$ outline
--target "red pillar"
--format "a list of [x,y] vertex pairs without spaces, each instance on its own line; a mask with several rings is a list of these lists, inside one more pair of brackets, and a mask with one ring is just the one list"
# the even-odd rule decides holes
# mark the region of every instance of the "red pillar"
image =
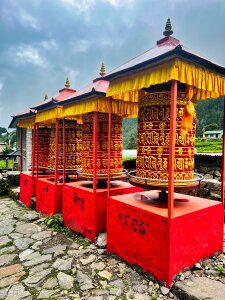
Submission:
[[108,108],[108,174],[107,189],[107,193],[108,199],[110,196],[110,168],[111,152],[111,128],[112,112],[112,101],[110,97],[108,100],[109,107]]
[[35,162],[35,142],[36,128],[34,124],[34,129],[32,131],[32,178],[34,178],[34,174]]
[[222,184],[221,189],[221,200],[223,204],[224,207],[224,200],[225,184],[225,97],[223,97],[224,101],[224,111],[223,128],[223,142],[222,163],[222,173],[221,180]]
[[66,167],[66,137],[65,122],[65,118],[63,118],[63,184],[65,183]]
[[98,117],[97,112],[94,112],[93,125],[93,193],[96,194],[97,188],[97,129],[98,123],[97,125]]
[[36,124],[36,146],[35,144],[36,148],[36,178],[38,179],[39,172],[37,171],[39,171],[38,160],[39,151],[38,147],[39,149],[38,134],[38,130],[39,126],[40,125]]
[[21,126],[20,128],[20,172],[24,171],[23,170],[23,153],[22,144],[23,146],[22,139],[23,135],[22,130],[23,130]]
[[170,117],[170,133],[169,154],[169,158],[170,156],[169,163],[169,172],[168,191],[168,218],[173,218],[174,198],[174,172],[175,152],[176,132],[176,118],[177,98],[177,81],[173,80],[172,79],[171,92],[171,96]]
[[59,133],[59,119],[56,119],[55,135],[55,185],[57,185],[58,177],[58,149]]

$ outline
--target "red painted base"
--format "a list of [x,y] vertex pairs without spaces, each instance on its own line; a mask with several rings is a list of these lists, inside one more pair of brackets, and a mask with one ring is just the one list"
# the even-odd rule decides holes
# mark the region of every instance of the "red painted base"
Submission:
[[60,183],[55,184],[54,179],[55,178],[46,178],[42,179],[38,179],[37,181],[36,188],[36,210],[41,212],[45,214],[43,215],[49,216],[47,215],[59,213],[62,211],[62,189],[63,185],[64,184]]
[[[92,183],[87,181],[80,181],[78,182],[65,184],[63,194],[63,217],[65,226],[71,229],[76,232],[80,233],[92,241],[94,241],[97,235],[101,232],[105,232],[106,228],[106,221],[107,199],[107,188],[104,187],[100,188],[98,187],[96,195],[93,194]],[[141,191],[142,191],[142,188],[137,188],[126,182],[120,181],[114,181],[111,185],[111,195],[118,195]]]
[[[36,196],[36,177],[32,177],[32,172],[28,172],[30,171],[26,172],[22,172],[20,175],[20,199],[26,206],[30,207],[31,203],[31,198]],[[47,178],[53,175],[39,175],[39,178]]]
[[211,255],[217,251],[223,251],[223,212],[222,203],[215,201],[179,194],[175,194],[175,198],[174,219],[168,219],[166,205],[161,205],[152,200],[141,200],[141,195],[154,195],[159,191],[151,191],[149,192],[136,193],[123,196],[110,197],[109,201],[108,210],[107,235],[107,252],[116,254],[131,264],[137,264],[147,271],[151,273],[160,281],[166,282],[167,286],[171,284],[174,276],[186,267],[191,266],[203,258]]

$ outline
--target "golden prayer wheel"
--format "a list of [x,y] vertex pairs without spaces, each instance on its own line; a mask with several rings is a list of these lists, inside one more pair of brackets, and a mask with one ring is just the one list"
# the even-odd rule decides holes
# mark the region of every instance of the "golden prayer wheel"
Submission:
[[[106,179],[108,172],[108,114],[104,113],[98,113],[97,118],[97,175],[98,179]],[[82,127],[83,131],[82,142],[82,176],[88,178],[93,178],[93,169],[94,165],[93,160],[93,123],[94,113],[90,113],[83,116],[83,123]],[[111,130],[111,147],[110,170],[111,178],[115,178],[121,176],[122,170],[122,117],[112,114]]]
[[[36,145],[36,140],[34,140],[35,150],[38,146],[38,168],[41,169],[45,169],[49,167],[50,161],[50,128],[45,127],[43,128],[38,128],[38,145]],[[34,160],[36,163],[36,151],[34,151]]]
[[[140,178],[148,178],[157,185],[167,185],[169,162],[170,121],[171,91],[162,90],[160,91],[149,92],[140,98],[139,103],[138,126],[138,140],[137,153],[136,176]],[[180,128],[184,109],[188,102],[187,92],[178,88],[177,99],[176,136],[175,153],[175,159],[174,166],[175,170],[174,175],[175,185],[179,185],[178,181],[184,181],[193,180],[194,176],[194,148],[195,140],[196,118],[193,118],[192,127],[191,129],[187,130],[186,134],[180,134]]]
[[[65,170],[73,170],[81,168],[82,142],[82,125],[77,124],[77,122],[72,120],[65,120],[65,147],[66,157]],[[58,152],[58,169],[61,170],[63,169],[63,122],[64,121],[60,120],[59,125],[59,129]],[[51,154],[50,163],[50,168],[54,169],[55,167],[55,128],[55,124],[51,124],[50,145],[50,156]]]

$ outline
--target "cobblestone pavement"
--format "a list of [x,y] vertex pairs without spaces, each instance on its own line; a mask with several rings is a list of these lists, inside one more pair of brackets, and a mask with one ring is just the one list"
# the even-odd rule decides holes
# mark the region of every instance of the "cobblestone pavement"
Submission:
[[[36,299],[60,299],[64,300],[71,299],[120,299],[125,300],[135,299],[139,300],[170,299],[205,299],[205,294],[210,295],[210,299],[222,300],[225,293],[225,277],[221,276],[222,271],[215,270],[215,265],[225,267],[225,256],[221,254],[196,264],[194,270],[186,270],[177,276],[176,283],[171,290],[159,285],[150,275],[144,273],[136,267],[131,267],[117,257],[106,254],[105,250],[93,244],[89,244],[86,240],[76,236],[72,239],[67,238],[64,234],[52,231],[44,224],[42,215],[25,207],[21,204],[8,198],[0,199],[0,299],[16,300],[21,299],[25,300]],[[207,286],[212,289],[206,292]],[[199,290],[198,285],[205,288]],[[188,298],[191,294],[194,293],[193,297]]]

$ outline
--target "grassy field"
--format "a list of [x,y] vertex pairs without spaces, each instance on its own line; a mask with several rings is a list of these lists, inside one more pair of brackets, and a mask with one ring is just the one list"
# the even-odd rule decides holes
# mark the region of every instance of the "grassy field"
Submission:
[[197,153],[215,152],[214,153],[222,152],[222,139],[214,139],[208,140],[200,139],[196,139],[195,146],[196,150],[197,148]]

